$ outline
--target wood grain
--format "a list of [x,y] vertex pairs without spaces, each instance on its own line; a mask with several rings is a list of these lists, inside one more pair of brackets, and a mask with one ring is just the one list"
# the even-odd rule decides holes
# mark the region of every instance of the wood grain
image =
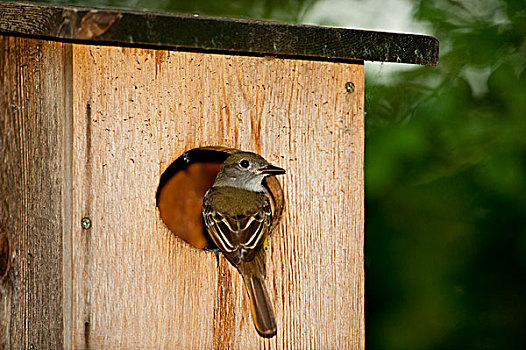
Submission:
[[0,285],[0,349],[58,349],[64,346],[65,326],[69,317],[63,314],[71,311],[65,293],[68,274],[63,272],[67,259],[63,254],[67,239],[69,231],[64,210],[69,212],[67,194],[72,188],[67,188],[69,172],[65,149],[71,149],[71,139],[68,144],[67,134],[71,128],[71,76],[71,45],[53,42],[0,36],[0,84],[2,88],[0,95],[0,204],[1,231],[10,238],[11,259],[9,272]]
[[[73,224],[73,336],[75,348],[190,348],[243,349],[266,348],[364,348],[363,271],[363,65],[140,49],[73,45],[73,132],[73,218],[90,217],[93,226],[87,231]],[[277,315],[278,335],[271,339],[262,339],[254,329],[240,275],[222,258],[218,270],[213,254],[195,249],[174,236],[162,223],[155,205],[155,192],[162,171],[185,150],[205,145],[220,145],[258,152],[272,163],[285,168],[288,174],[280,180],[284,186],[286,209],[280,225],[270,241],[267,282]],[[344,84],[351,80],[356,86],[354,93],[347,93]]]

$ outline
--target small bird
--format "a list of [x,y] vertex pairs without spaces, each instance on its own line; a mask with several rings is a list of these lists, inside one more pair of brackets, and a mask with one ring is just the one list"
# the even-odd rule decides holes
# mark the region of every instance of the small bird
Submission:
[[274,313],[264,282],[266,273],[264,244],[269,233],[272,222],[272,214],[268,191],[262,184],[265,177],[274,175],[285,174],[285,170],[270,164],[260,155],[249,152],[238,152],[231,155],[226,159],[219,172],[212,187],[208,189],[204,197],[202,213],[203,220],[207,231],[213,241],[233,266],[237,268],[243,278],[251,303],[252,316],[257,332],[264,337],[273,337],[276,333],[276,325]]

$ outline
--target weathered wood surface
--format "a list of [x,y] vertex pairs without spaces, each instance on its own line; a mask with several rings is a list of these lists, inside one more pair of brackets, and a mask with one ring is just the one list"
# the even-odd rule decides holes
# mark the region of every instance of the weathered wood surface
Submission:
[[[256,348],[361,348],[364,340],[363,272],[363,66],[347,64],[105,47],[74,45],[74,173],[73,218],[90,217],[93,223],[91,230],[74,232],[74,347],[183,348],[251,349]],[[155,207],[155,194],[160,175],[172,161],[186,150],[204,145],[220,145],[258,152],[271,162],[288,170],[283,180],[286,208],[282,222],[270,241],[267,282],[277,315],[278,335],[270,340],[260,338],[254,330],[241,278],[223,258],[218,270],[214,255],[191,247],[170,233],[162,223]],[[353,93],[346,92],[345,83],[351,81],[357,86]]]
[[76,42],[96,42],[100,44],[114,44],[140,46],[159,46],[167,48],[209,50],[240,54],[290,56],[330,60],[340,59],[361,61],[365,60],[374,61],[436,65],[438,61],[438,40],[430,36],[381,32],[303,25],[297,25],[268,21],[196,16],[181,14],[157,13],[115,9],[91,9],[79,7],[10,2],[0,1],[0,32],[16,35],[38,36],[62,40],[72,40]]
[[[139,49],[52,43],[29,39],[2,38],[2,75],[0,153],[3,227],[11,234],[14,252],[8,277],[1,283],[1,339],[3,348],[119,348],[126,349],[163,348],[214,349],[295,348],[364,348],[363,269],[363,116],[364,86],[363,65]],[[173,235],[160,220],[155,195],[160,176],[167,166],[187,149],[209,145],[220,145],[258,152],[269,161],[288,170],[280,180],[284,188],[286,208],[280,225],[270,240],[267,283],[277,316],[278,335],[271,339],[262,339],[254,329],[240,275],[222,257],[219,270],[213,254],[197,250]],[[93,226],[82,229],[81,218],[89,217]],[[355,84],[355,92],[347,92],[344,85],[349,81]]]
[[68,155],[71,149],[71,45],[59,43],[8,37],[0,37],[0,133],[0,229],[10,240],[10,269],[7,275],[0,283],[0,349],[59,349],[64,345],[64,323],[68,321],[71,306],[65,294],[71,291],[65,283],[70,277],[71,266],[67,254],[72,251],[63,237],[69,237],[69,219],[71,202],[68,198],[71,166]]

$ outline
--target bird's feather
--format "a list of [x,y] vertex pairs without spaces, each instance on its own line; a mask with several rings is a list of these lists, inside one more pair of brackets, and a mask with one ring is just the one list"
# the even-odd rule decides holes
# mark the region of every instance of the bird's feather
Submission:
[[[253,259],[255,250],[263,244],[268,234],[272,219],[271,209],[269,200],[265,193],[252,192],[239,189],[231,189],[226,192],[222,186],[208,190],[205,196],[203,208],[203,219],[209,233],[214,242],[233,263],[237,264],[241,261],[248,261]],[[227,197],[237,195],[235,203]]]

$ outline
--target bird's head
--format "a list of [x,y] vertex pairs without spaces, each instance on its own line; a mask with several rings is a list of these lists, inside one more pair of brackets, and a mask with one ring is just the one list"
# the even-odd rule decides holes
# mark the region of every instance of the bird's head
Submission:
[[230,186],[251,191],[260,192],[265,191],[262,183],[265,177],[274,175],[285,174],[285,170],[281,168],[272,165],[259,155],[251,152],[238,152],[229,156],[225,161],[215,181],[214,186]]

